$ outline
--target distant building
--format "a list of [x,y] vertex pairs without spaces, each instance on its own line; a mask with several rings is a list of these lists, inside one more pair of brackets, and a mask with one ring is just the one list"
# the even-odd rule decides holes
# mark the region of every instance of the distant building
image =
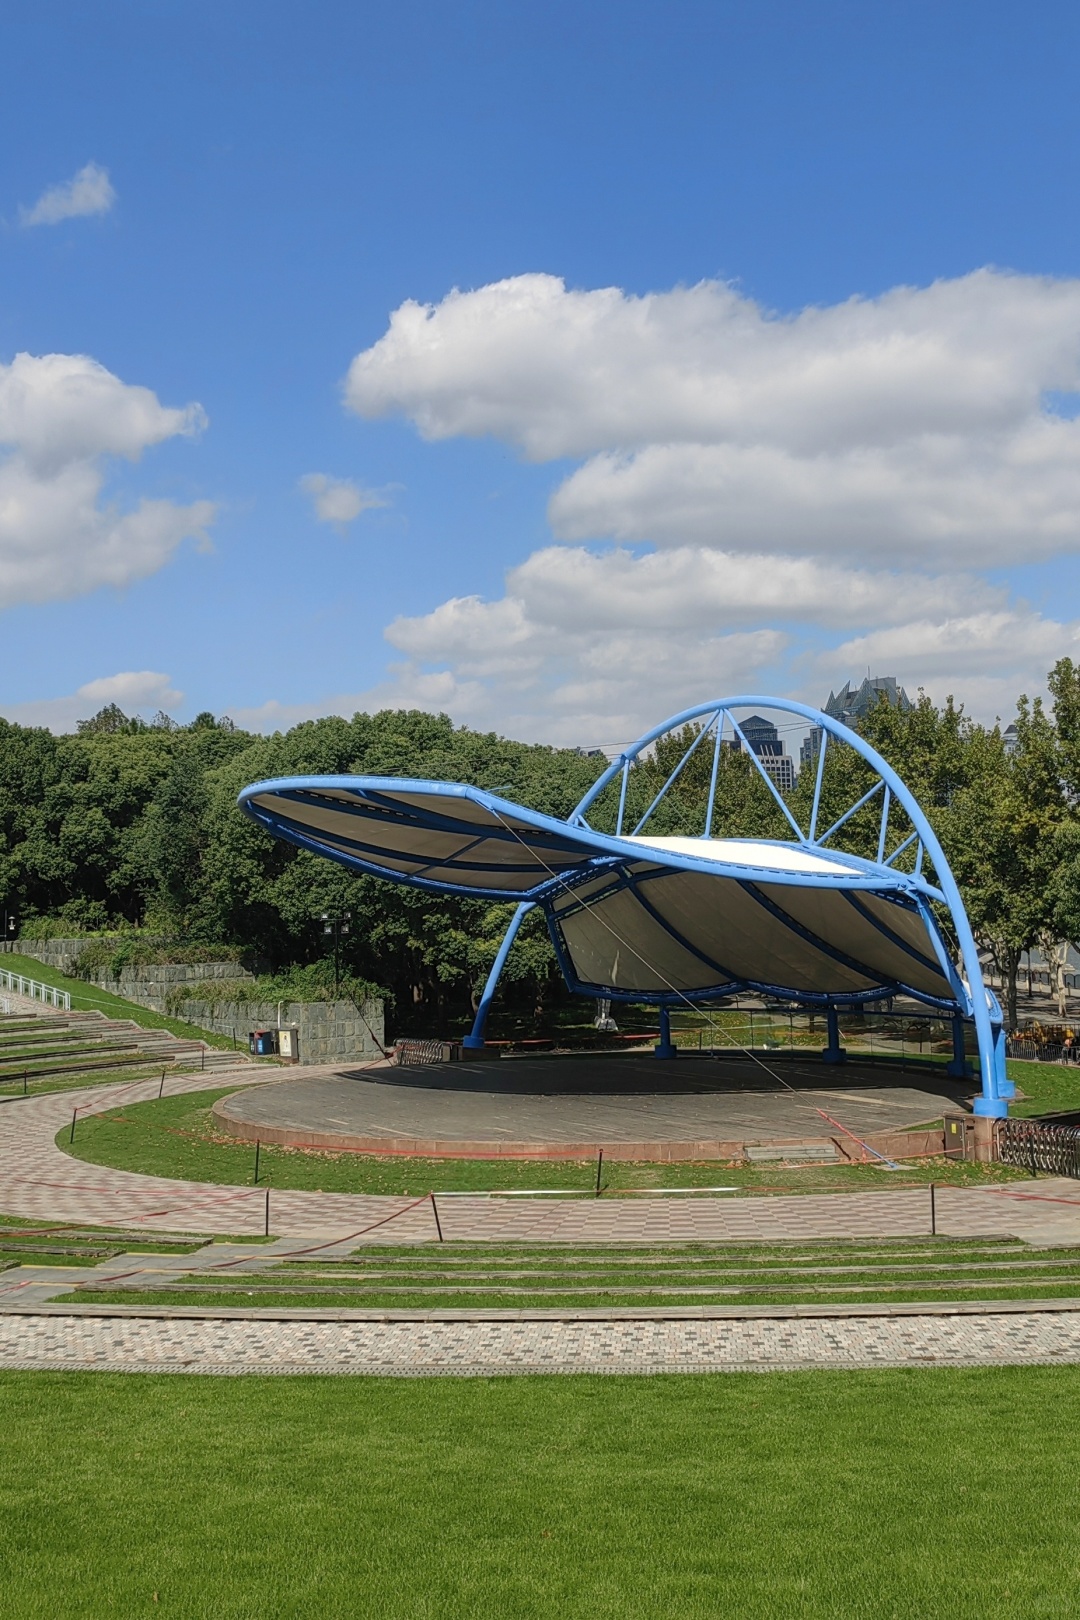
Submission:
[[1004,730],[1002,734],[1002,741],[1006,755],[1011,757],[1016,753],[1019,743],[1018,729],[1015,722],[1011,722]]
[[[868,675],[856,690],[848,681],[837,694],[831,691],[823,709],[826,714],[849,726],[868,716],[883,698],[892,706],[902,711],[909,711],[913,706],[905,690],[893,677],[872,677]],[[813,727],[801,746],[800,763],[804,768],[815,760],[821,745],[821,727]]]
[[[759,715],[754,715],[740,722],[740,728],[750,749],[780,791],[787,793],[795,787],[796,769],[794,761],[787,753],[776,726]],[[731,746],[741,752],[741,743],[736,737]]]

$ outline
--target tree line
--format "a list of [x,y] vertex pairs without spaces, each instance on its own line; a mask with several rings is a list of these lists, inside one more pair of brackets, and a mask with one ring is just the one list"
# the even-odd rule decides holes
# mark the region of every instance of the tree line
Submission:
[[[469,1017],[513,909],[505,904],[431,895],[348,871],[269,837],[235,809],[238,791],[254,779],[293,774],[373,774],[467,781],[561,818],[569,813],[605,767],[605,760],[456,727],[447,716],[400,710],[311,721],[266,738],[204,713],[183,727],[160,715],[149,724],[110,706],[64,737],[0,720],[0,899],[25,932],[79,934],[137,929],[198,948],[227,945],[273,973],[330,964],[333,925],[348,917],[348,933],[338,931],[339,970],[387,994],[392,1028],[445,1028]],[[1064,942],[1080,939],[1080,667],[1063,658],[1049,674],[1050,702],[1019,700],[1014,734],[977,723],[950,699],[938,708],[924,694],[908,712],[881,703],[861,724],[862,732],[908,783],[938,834],[960,886],[976,937],[1002,978],[1010,1026],[1016,1023],[1016,981],[1024,952],[1039,947],[1064,980]],[[713,832],[730,836],[790,837],[783,814],[745,754],[726,748],[721,755]],[[540,1017],[565,995],[543,920],[529,917],[508,963],[505,998],[527,1016]],[[657,833],[700,833],[712,751],[703,746],[682,771],[648,825]],[[626,812],[636,821],[694,739],[690,730],[665,738],[630,774]],[[827,751],[820,817],[843,813],[870,779],[869,768],[849,749]],[[845,829],[857,851],[875,855],[879,814],[869,805]],[[803,770],[788,800],[805,826],[815,773]],[[614,829],[618,792],[612,786],[589,815],[594,825]],[[903,813],[893,813],[894,839],[904,835]]]

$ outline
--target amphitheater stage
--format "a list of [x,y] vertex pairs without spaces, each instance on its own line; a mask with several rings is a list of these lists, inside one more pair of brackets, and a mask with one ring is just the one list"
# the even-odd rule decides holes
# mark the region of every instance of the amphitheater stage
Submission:
[[329,1150],[422,1156],[583,1158],[602,1152],[609,1158],[665,1161],[719,1159],[787,1155],[770,1150],[790,1146],[793,1157],[864,1158],[857,1138],[883,1153],[916,1155],[942,1151],[941,1114],[969,1111],[974,1082],[952,1081],[943,1067],[901,1070],[849,1061],[839,1066],[770,1052],[762,1065],[745,1056],[682,1055],[671,1062],[640,1054],[548,1056],[419,1067],[351,1068],[259,1086],[224,1098],[213,1109],[220,1129],[243,1140]]

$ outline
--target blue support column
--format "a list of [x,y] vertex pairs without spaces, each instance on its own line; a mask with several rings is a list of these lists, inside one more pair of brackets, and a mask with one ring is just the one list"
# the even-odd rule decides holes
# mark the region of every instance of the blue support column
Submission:
[[822,1051],[822,1061],[829,1064],[840,1064],[846,1060],[846,1050],[840,1046],[840,1036],[838,1024],[838,1013],[835,1006],[829,1005],[827,1009],[828,1046]]
[[[1007,1117],[1009,1100],[1015,1097],[1015,1085],[1007,1078],[1005,1048],[1006,1038],[1001,1009],[993,993],[984,989],[985,1016],[986,1030],[980,1030],[979,1047],[981,1090],[973,1102],[973,1113],[978,1116],[996,1118]],[[977,1002],[975,1007],[977,1023],[980,1009]]]
[[996,1087],[998,1096],[1006,1101],[1014,1098],[1016,1093],[1014,1082],[1007,1078],[1006,1059],[1006,1035],[1003,1025],[999,1023],[994,1028],[994,1056]]
[[482,1050],[485,1046],[484,1031],[489,1011],[505,962],[524,916],[532,909],[532,902],[523,902],[517,908],[505,935],[488,977],[483,995],[478,1006],[471,1033],[462,1040],[463,1050],[470,1051]]
[[973,1070],[966,1058],[965,1045],[964,1020],[961,1014],[958,1012],[953,1015],[952,1022],[953,1056],[947,1067],[947,1072],[951,1077],[960,1078],[971,1077]]
[[666,1004],[660,1004],[659,1009],[660,1031],[660,1041],[654,1048],[654,1054],[657,1058],[670,1059],[677,1057],[677,1049],[671,1041],[670,1020],[669,1010]]

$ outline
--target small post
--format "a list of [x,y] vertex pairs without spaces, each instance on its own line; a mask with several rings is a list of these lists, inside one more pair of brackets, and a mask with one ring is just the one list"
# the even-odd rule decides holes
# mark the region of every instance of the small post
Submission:
[[77,1116],[77,1108],[73,1111],[71,1128],[69,1138],[69,1145],[73,1142],[74,1138]]
[[602,1147],[598,1152],[597,1170],[596,1174],[595,1195],[597,1197],[601,1196],[602,1187],[601,1180],[602,1176],[603,1154]]
[[205,1070],[205,1056],[206,1048],[204,1042],[201,1046],[201,1053],[200,1051],[201,1060],[200,1067],[201,1071]]
[[264,1236],[269,1236],[270,1216],[270,1188],[268,1184],[265,1194]]
[[166,1069],[163,1067],[159,1089],[158,1100],[160,1100],[163,1094],[163,1090],[166,1073]]
[[23,1095],[27,1096],[28,1079],[28,1075],[26,1071],[24,1071],[23,1082]]
[[429,1194],[439,1242],[442,1243],[444,1238],[439,1217],[435,1195],[433,1191]]
[[254,1171],[254,1185],[258,1185],[259,1177],[259,1172],[260,1150],[261,1144],[258,1138],[256,1142],[256,1147]]
[[953,1056],[945,1071],[952,1077],[963,1078],[971,1074],[971,1068],[966,1059],[964,1022],[961,1014],[955,1013],[951,1021],[952,1028]]
[[669,1007],[664,1002],[659,1004],[659,1013],[660,1031],[658,1044],[654,1048],[654,1055],[661,1059],[674,1059],[677,1055],[677,1048],[673,1045],[671,1036]]
[[827,1016],[828,1044],[821,1054],[823,1062],[829,1064],[840,1064],[846,1059],[846,1051],[840,1046],[840,1038],[837,1007],[829,1003],[826,1010]]
[[932,1181],[929,1186],[930,1200],[930,1211],[931,1235],[937,1236],[936,1221],[936,1192],[935,1185]]

